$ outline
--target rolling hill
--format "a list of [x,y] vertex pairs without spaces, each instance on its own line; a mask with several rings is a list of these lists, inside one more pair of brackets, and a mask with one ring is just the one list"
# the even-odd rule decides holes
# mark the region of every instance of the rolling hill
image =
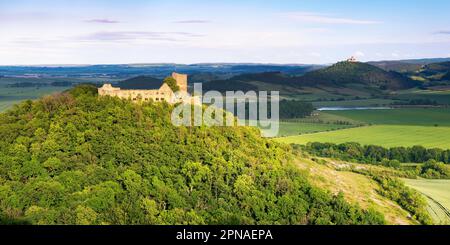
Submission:
[[442,78],[442,80],[446,81],[450,81],[450,71],[446,73]]
[[424,66],[416,72],[416,75],[420,76],[427,79],[431,81],[439,81],[448,80],[448,78],[450,71],[450,62],[443,62],[439,63],[435,63],[429,64]]

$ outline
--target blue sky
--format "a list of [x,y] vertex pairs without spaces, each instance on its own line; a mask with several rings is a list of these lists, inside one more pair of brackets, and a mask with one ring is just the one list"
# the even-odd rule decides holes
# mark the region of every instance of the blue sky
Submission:
[[0,0],[0,65],[47,64],[103,64],[148,63],[254,62],[263,63],[332,63],[354,55],[361,61],[378,60],[409,59],[429,57],[450,57],[450,1],[438,0],[421,1],[407,0],[389,1],[385,0],[369,1],[341,0],[272,0],[183,1],[139,0],[118,1],[110,0],[53,1],[45,0]]

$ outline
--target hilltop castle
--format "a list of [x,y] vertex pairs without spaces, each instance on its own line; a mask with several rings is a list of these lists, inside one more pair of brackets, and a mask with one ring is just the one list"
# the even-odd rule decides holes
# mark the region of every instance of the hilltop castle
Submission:
[[355,56],[351,56],[350,58],[345,61],[349,62],[354,63],[358,62]]
[[114,87],[110,84],[104,84],[98,91],[99,96],[109,96],[118,97],[124,99],[129,99],[136,102],[141,101],[153,101],[160,102],[165,101],[172,104],[180,102],[187,103],[197,104],[201,104],[201,103],[198,97],[192,97],[188,95],[187,90],[187,74],[180,74],[173,72],[172,77],[176,80],[176,84],[179,86],[180,90],[176,93],[165,83],[161,81],[161,83],[156,84],[149,84],[150,88],[153,85],[154,89],[123,90],[117,87]]

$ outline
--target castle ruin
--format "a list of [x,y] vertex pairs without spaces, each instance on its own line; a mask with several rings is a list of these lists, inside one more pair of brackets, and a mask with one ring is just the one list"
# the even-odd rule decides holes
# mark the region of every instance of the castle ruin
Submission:
[[151,101],[162,102],[164,101],[172,104],[180,102],[187,103],[197,104],[201,104],[198,97],[192,97],[188,95],[187,90],[187,74],[180,74],[173,72],[172,75],[180,89],[180,91],[176,93],[165,83],[161,82],[159,88],[155,89],[122,89],[117,87],[113,87],[111,84],[104,84],[98,91],[99,96],[107,96],[118,97],[122,99],[128,99],[135,102],[142,102]]

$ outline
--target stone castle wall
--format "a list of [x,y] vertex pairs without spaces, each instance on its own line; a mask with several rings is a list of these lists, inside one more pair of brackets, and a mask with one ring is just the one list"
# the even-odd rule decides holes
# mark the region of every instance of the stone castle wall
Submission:
[[111,84],[106,84],[102,86],[104,87],[98,88],[98,92],[100,96],[109,96],[118,97],[124,99],[129,99],[133,101],[151,101],[149,100],[158,101],[166,101],[170,103],[173,97],[173,92],[167,84],[163,84],[160,89],[156,90],[122,90],[119,88],[112,87]]
[[[158,89],[152,90],[123,90],[119,88],[114,87],[110,84],[104,84],[98,91],[99,96],[109,96],[118,97],[124,99],[128,99],[134,101],[150,101],[152,100],[158,102],[165,101],[169,103],[184,102],[196,104],[201,104],[198,98],[191,97],[185,98],[175,98],[175,95],[171,88],[165,83]],[[177,85],[180,87],[180,91],[187,96],[187,75],[183,74],[179,74],[174,72],[171,76],[177,81]]]

